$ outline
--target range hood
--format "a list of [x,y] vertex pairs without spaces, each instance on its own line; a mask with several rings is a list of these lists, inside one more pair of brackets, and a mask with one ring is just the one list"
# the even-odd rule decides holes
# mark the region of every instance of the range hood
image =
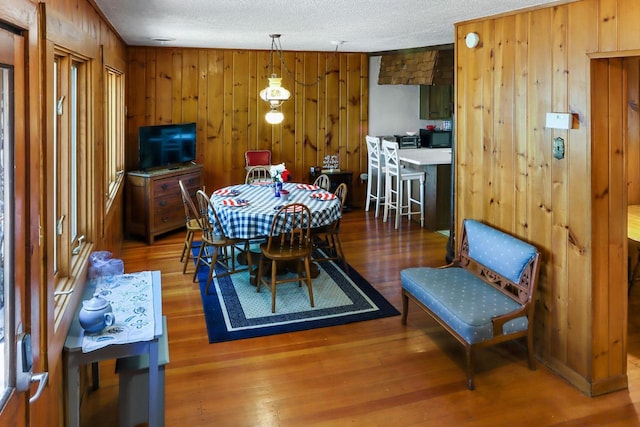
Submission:
[[440,49],[436,50],[426,50],[415,52],[384,54],[382,55],[379,75],[378,84],[383,85],[395,84],[412,85],[453,85],[454,65],[454,53],[453,49]]

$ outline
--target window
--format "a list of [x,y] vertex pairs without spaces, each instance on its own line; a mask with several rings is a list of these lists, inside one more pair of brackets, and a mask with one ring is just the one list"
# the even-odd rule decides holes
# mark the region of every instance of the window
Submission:
[[90,89],[89,85],[90,63],[69,53],[56,51],[53,67],[53,92],[54,108],[53,149],[51,162],[53,186],[53,220],[51,236],[53,243],[53,264],[55,284],[55,305],[56,327],[67,300],[67,295],[75,285],[75,280],[89,249],[87,244],[91,213],[89,200],[91,180],[91,176],[88,171],[92,156],[88,108]]
[[124,92],[124,77],[122,73],[107,66],[105,69],[105,178],[105,184],[107,203],[107,211],[115,197],[124,173],[124,127],[125,113]]
[[0,275],[0,395],[1,409],[10,391],[7,372],[9,358],[10,344],[13,339],[11,324],[12,313],[12,293],[10,287],[5,284],[12,284],[13,264],[11,257],[12,238],[11,211],[13,195],[11,190],[12,186],[12,176],[11,172],[13,168],[11,157],[11,126],[10,113],[12,102],[10,98],[11,91],[11,69],[0,65],[0,210],[0,266],[1,270]]

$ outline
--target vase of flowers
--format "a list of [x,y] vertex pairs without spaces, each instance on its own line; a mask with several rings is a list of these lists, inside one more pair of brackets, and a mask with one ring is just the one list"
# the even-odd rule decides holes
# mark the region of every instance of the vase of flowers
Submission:
[[270,174],[274,182],[274,193],[275,197],[280,197],[280,192],[283,188],[283,182],[289,180],[289,173],[286,168],[284,163],[279,164],[270,166]]

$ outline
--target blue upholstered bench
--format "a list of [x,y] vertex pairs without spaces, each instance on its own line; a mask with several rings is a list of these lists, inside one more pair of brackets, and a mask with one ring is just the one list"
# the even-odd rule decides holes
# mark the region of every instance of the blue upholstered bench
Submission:
[[539,252],[534,246],[475,220],[465,219],[463,223],[458,256],[451,264],[438,268],[418,267],[401,270],[403,313],[401,318],[402,324],[406,324],[409,300],[413,301],[430,315],[466,348],[468,389],[474,390],[473,371],[473,349],[523,337],[527,338],[529,368],[535,370],[533,346],[533,324],[535,297],[539,267]]

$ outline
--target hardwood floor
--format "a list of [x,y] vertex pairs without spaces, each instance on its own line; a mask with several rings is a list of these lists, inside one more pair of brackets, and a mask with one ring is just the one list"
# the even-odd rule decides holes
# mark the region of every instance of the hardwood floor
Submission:
[[[476,391],[467,390],[463,348],[415,306],[411,306],[407,326],[400,325],[400,316],[328,328],[215,344],[208,343],[198,288],[191,281],[191,274],[183,275],[179,258],[184,232],[159,238],[153,246],[128,240],[122,247],[126,271],[162,270],[163,310],[168,320],[170,362],[166,367],[166,426],[173,426],[424,426],[604,425],[611,426],[640,425],[640,315],[633,316],[629,323],[628,390],[590,399],[539,363],[536,371],[528,370],[525,348],[514,342],[477,352],[476,364]],[[402,222],[401,231],[360,209],[344,215],[341,229],[343,245],[350,264],[374,285],[393,304],[401,310],[399,273],[402,268],[420,265],[436,266],[444,264],[446,236],[421,229],[416,223]],[[101,363],[101,388],[90,394],[82,409],[83,425],[95,427],[112,426],[117,409],[117,377],[114,373],[114,363]],[[635,285],[629,312],[640,312],[640,285]]]

